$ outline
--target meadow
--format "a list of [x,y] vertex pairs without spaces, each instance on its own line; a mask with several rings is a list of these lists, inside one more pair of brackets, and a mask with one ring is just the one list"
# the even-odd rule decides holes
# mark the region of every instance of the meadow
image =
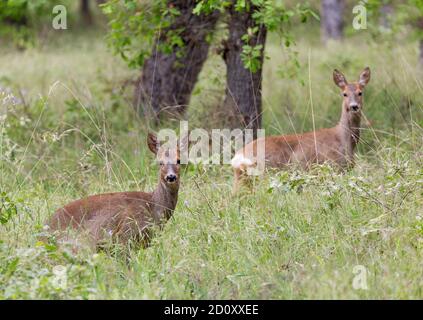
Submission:
[[[347,41],[321,46],[317,33],[304,38],[298,37],[296,49],[301,68],[290,77],[291,62],[276,37],[270,37],[266,49],[267,57],[263,78],[264,126],[267,134],[299,132],[334,125],[340,118],[342,96],[332,80],[332,69],[337,68],[354,81],[366,65],[372,69],[372,78],[365,92],[364,114],[366,119],[354,169],[345,173],[338,173],[326,165],[318,166],[309,171],[270,172],[254,182],[253,190],[231,196],[232,172],[229,166],[188,165],[183,170],[179,201],[173,216],[148,249],[129,251],[129,258],[103,253],[82,252],[77,254],[52,244],[39,243],[38,236],[46,232],[44,222],[55,210],[74,199],[101,192],[153,189],[157,181],[158,167],[146,145],[146,132],[151,128],[139,118],[131,107],[131,82],[139,75],[108,50],[102,31],[55,34],[30,49],[19,51],[10,46],[0,46],[0,218],[0,299],[359,299],[423,299],[423,167],[422,158],[423,126],[423,90],[422,73],[417,66],[417,42],[375,42],[362,36],[350,37]],[[194,92],[187,117],[191,127],[220,128],[225,110],[218,109],[224,94],[224,64],[216,54],[211,54]],[[365,270],[366,286],[358,289],[353,285],[359,270]]]

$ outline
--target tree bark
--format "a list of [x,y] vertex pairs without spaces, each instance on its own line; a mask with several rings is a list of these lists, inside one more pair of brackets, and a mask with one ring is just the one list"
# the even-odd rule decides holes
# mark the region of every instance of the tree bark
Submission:
[[344,25],[343,16],[344,4],[344,0],[321,0],[321,34],[323,42],[327,42],[329,39],[338,40],[342,39],[343,35],[343,29]]
[[[183,116],[190,100],[191,94],[203,65],[207,57],[210,44],[207,40],[207,36],[214,30],[219,16],[218,11],[205,15],[196,15],[192,13],[197,3],[195,0],[170,0],[169,5],[179,10],[180,15],[176,16],[174,22],[168,29],[162,30],[155,43],[151,57],[145,61],[139,80],[137,81],[134,98],[134,106],[141,116],[153,117],[156,121],[163,117],[179,118]],[[171,54],[162,52],[158,48],[158,43],[166,41],[166,33],[170,30],[177,30],[182,29],[181,37],[183,42],[183,48],[175,47]]]
[[[418,61],[420,68],[423,68],[423,39],[421,38],[420,37],[419,44],[419,54]],[[423,32],[423,17],[421,17],[417,19],[416,23],[416,27],[419,31],[420,33]]]
[[383,4],[380,8],[380,24],[383,29],[387,30],[391,29],[391,22],[390,20],[394,12],[394,10],[391,4]]
[[[265,26],[256,22],[252,16],[253,12],[258,9],[252,5],[251,1],[246,1],[251,10],[240,12],[235,10],[233,6],[229,8],[229,24],[228,22],[229,34],[228,39],[224,42],[223,57],[226,64],[227,74],[226,95],[224,103],[224,107],[232,116],[234,120],[232,126],[234,128],[246,128],[254,130],[254,137],[256,137],[257,129],[261,128],[262,98],[262,69],[264,57],[264,48],[266,39],[267,31]],[[245,67],[245,63],[242,59],[243,48],[244,44],[253,47],[262,46],[258,60],[259,66],[257,72],[252,72]],[[241,37],[249,33],[250,31],[249,42],[245,43]],[[251,35],[251,30],[257,27],[257,32]]]
[[80,11],[82,19],[82,21],[86,24],[92,24],[92,16],[89,4],[89,0],[81,0],[80,5]]

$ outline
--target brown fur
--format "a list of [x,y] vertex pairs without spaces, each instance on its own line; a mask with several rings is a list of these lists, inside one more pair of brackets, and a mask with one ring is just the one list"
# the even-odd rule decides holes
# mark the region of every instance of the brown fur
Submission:
[[[299,134],[271,136],[260,139],[265,139],[265,160],[266,166],[277,168],[285,168],[291,164],[296,164],[305,169],[309,168],[311,164],[328,162],[343,168],[351,167],[354,163],[354,151],[356,146],[359,141],[360,131],[361,111],[363,103],[362,96],[362,91],[370,79],[370,69],[366,67],[360,76],[359,81],[349,84],[340,71],[334,70],[334,81],[342,90],[343,98],[341,119],[335,127],[321,129],[316,131]],[[246,170],[245,165],[234,169],[234,191],[238,190]],[[257,143],[256,139],[235,153],[245,155],[252,155],[256,156]]]
[[[87,236],[89,243],[94,247],[99,247],[109,240],[124,244],[132,240],[146,247],[149,243],[153,225],[161,227],[170,218],[177,203],[179,184],[179,165],[177,159],[169,159],[169,153],[160,153],[158,157],[160,162],[159,183],[155,190],[151,193],[141,192],[127,192],[109,193],[90,196],[86,198],[74,201],[57,210],[48,223],[51,230],[61,232],[69,228],[78,230]],[[155,154],[159,153],[159,146],[155,135],[149,134],[148,139],[148,146]],[[177,179],[171,183],[167,180],[170,171]],[[174,155],[179,158],[179,149]]]

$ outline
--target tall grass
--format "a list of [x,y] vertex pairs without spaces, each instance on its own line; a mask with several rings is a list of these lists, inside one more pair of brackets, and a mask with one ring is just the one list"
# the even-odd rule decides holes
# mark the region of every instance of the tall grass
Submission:
[[[365,115],[371,124],[364,128],[355,169],[342,175],[326,166],[319,166],[308,172],[270,172],[256,181],[252,191],[231,197],[232,172],[227,166],[189,166],[184,169],[179,201],[173,217],[147,250],[131,250],[128,259],[103,253],[73,253],[63,248],[39,243],[36,236],[44,232],[44,221],[59,207],[71,200],[95,193],[153,188],[157,178],[157,167],[145,144],[146,124],[139,120],[130,106],[130,90],[123,85],[138,76],[107,50],[101,37],[95,34],[77,37],[69,35],[46,47],[19,52],[4,49],[0,57],[0,87],[10,89],[9,99],[0,100],[0,291],[0,298],[130,298],[290,298],[423,298],[423,231],[422,108],[423,96],[421,76],[417,69],[417,44],[408,43],[396,48],[355,39],[326,48],[305,39],[296,47],[301,67],[291,79],[281,78],[277,71],[290,68],[283,50],[274,39],[269,40],[264,75],[264,124],[267,134],[296,132],[334,125],[340,116],[341,102],[339,91],[332,81],[332,68],[340,68],[350,80],[356,78],[365,66],[371,66],[372,78],[365,93]],[[191,127],[207,127],[204,120],[220,122],[212,117],[224,93],[224,65],[218,57],[212,55],[195,90],[188,116]],[[354,268],[359,265],[367,270],[367,290],[353,288]]]

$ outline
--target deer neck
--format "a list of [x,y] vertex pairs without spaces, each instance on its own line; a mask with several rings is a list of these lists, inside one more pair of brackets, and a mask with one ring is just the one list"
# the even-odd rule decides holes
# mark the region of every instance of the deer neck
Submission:
[[355,148],[359,141],[360,136],[360,132],[361,114],[360,112],[353,114],[347,111],[346,105],[343,105],[342,113],[341,118],[338,124],[337,128],[342,142],[347,153],[351,156]]
[[168,220],[171,216],[176,206],[178,195],[179,185],[178,181],[174,186],[170,186],[166,184],[160,179],[158,185],[152,194],[152,211],[155,221],[160,222],[164,220]]

